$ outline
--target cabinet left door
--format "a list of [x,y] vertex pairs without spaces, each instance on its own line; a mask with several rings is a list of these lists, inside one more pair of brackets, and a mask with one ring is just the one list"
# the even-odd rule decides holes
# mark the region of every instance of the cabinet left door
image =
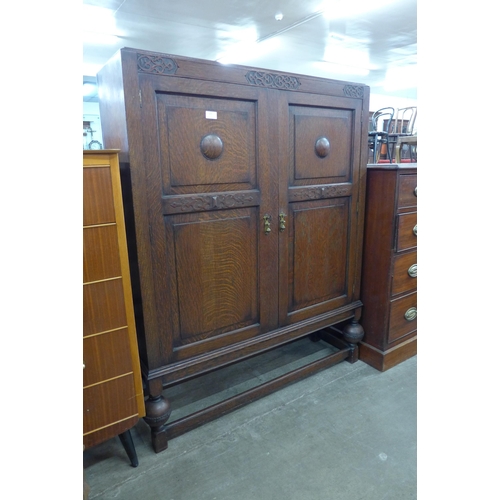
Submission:
[[277,148],[268,147],[275,130],[271,125],[270,95],[263,89],[232,84],[139,74],[142,157],[137,159],[132,174],[138,252],[143,300],[148,363],[150,369],[178,363],[251,339],[277,327],[277,179],[272,175],[277,163]]
[[145,414],[144,400],[134,318],[129,268],[117,151],[103,150],[83,153],[83,365],[83,442],[86,449],[128,430]]

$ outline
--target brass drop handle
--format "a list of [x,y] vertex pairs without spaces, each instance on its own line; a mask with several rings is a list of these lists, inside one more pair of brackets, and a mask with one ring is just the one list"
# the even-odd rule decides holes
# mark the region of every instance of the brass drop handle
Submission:
[[264,231],[265,235],[267,235],[271,232],[271,228],[270,224],[271,216],[267,214],[263,216],[264,222]]
[[413,229],[413,233],[416,237],[417,235],[417,225],[415,225]]
[[407,321],[412,321],[416,319],[417,317],[417,308],[415,307],[411,307],[406,311],[404,316]]
[[279,231],[282,232],[286,229],[285,223],[285,219],[286,217],[284,213],[280,213],[279,216]]
[[408,270],[408,275],[413,278],[413,277],[417,277],[417,264],[414,264],[410,266]]

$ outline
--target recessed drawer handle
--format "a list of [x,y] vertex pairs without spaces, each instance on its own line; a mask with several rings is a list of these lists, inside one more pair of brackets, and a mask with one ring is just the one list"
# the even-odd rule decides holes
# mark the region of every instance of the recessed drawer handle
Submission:
[[409,267],[408,272],[409,276],[413,278],[413,277],[417,277],[417,264],[414,264]]
[[416,319],[417,315],[417,308],[415,307],[411,307],[406,311],[404,316],[407,321],[412,321]]
[[417,225],[415,225],[413,229],[413,232],[416,237],[417,235]]

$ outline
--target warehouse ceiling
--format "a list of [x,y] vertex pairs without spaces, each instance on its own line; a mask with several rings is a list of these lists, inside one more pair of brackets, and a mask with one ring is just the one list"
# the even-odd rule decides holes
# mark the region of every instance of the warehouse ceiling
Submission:
[[[94,82],[98,71],[115,52],[124,47],[141,49],[218,61],[224,64],[237,64],[369,84],[372,93],[417,99],[417,0],[211,0],[83,0],[83,81]],[[84,100],[97,101],[96,91],[92,92]]]

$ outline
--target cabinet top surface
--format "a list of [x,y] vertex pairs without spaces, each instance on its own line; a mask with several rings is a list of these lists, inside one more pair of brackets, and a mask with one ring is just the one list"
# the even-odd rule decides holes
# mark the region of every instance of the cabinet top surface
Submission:
[[83,154],[85,155],[98,154],[113,154],[118,153],[121,151],[118,149],[102,149],[100,150],[83,150]]
[[416,169],[417,167],[417,163],[394,163],[392,164],[368,164],[367,167],[369,169],[390,170],[395,170]]
[[[334,95],[365,100],[369,94],[369,87],[363,83],[331,79],[287,72],[279,70],[272,70],[248,66],[231,64],[225,65],[219,62],[125,47],[118,51],[109,62],[114,66],[117,57],[128,66],[128,71],[134,68],[140,75],[169,76],[235,83],[274,89]],[[103,73],[104,68],[98,74],[98,81]]]

